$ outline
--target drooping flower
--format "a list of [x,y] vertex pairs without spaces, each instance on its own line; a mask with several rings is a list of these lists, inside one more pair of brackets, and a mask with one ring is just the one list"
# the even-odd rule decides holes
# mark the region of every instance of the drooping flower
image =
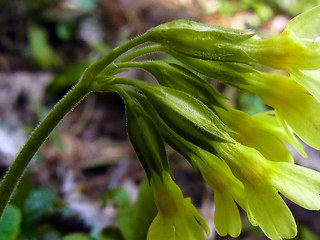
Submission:
[[282,124],[278,116],[273,111],[260,113],[250,116],[244,112],[233,108],[227,105],[225,105],[224,109],[216,107],[215,109],[220,117],[235,133],[231,134],[233,138],[242,144],[256,149],[269,160],[274,161],[294,162],[293,158],[290,152],[283,142],[284,141],[293,146],[299,151],[302,156],[306,157],[303,147],[299,141],[289,129],[286,125]]
[[[221,62],[217,62],[206,60],[193,58],[186,56],[184,57],[180,54],[175,53],[175,57],[196,71],[214,78],[219,81],[231,84],[241,89],[245,89],[256,94],[268,105],[274,108],[281,126],[286,131],[288,136],[290,135],[290,130],[288,130],[288,126],[305,142],[312,147],[316,149],[320,149],[320,120],[319,116],[320,108],[320,103],[309,91],[289,77],[278,74],[267,73],[258,71],[251,66],[237,63]],[[281,139],[295,146],[302,156],[305,156],[301,146],[296,140],[289,140]]]
[[126,110],[128,133],[131,142],[147,174],[153,193],[158,212],[148,231],[147,240],[185,240],[183,239],[198,240],[205,240],[203,228],[209,235],[209,228],[189,199],[184,198],[180,189],[173,181],[171,175],[168,165],[162,137],[154,121],[145,111],[140,104],[123,89],[117,89],[124,98],[126,103]]
[[261,39],[255,39],[251,38],[240,43],[243,48],[250,57],[256,60],[257,63],[269,66],[274,68],[281,69],[291,72],[293,70],[315,70],[320,68],[320,43],[319,39],[320,9],[320,5],[299,15],[291,20],[283,32],[279,35]]
[[237,205],[238,204],[245,210],[245,196],[243,184],[235,177],[226,163],[215,155],[191,143],[180,136],[167,125],[161,118],[151,104],[146,101],[146,98],[139,94],[133,92],[133,93],[146,110],[151,114],[158,124],[156,125],[160,130],[163,137],[168,144],[179,153],[185,157],[190,163],[193,166],[200,171],[202,176],[207,183],[214,191],[215,209],[214,221],[216,230],[220,236],[225,236],[228,234],[234,237],[239,236],[241,229],[241,221],[239,211]]
[[163,172],[161,178],[157,175],[152,175],[150,183],[152,188],[156,205],[158,210],[158,214],[153,221],[148,231],[147,240],[189,240],[205,240],[204,230],[208,235],[210,231],[207,225],[191,202],[189,198],[184,198],[180,188],[175,184],[170,175],[170,174]]
[[252,83],[246,86],[247,89],[255,93],[268,105],[274,108],[280,119],[284,120],[302,140],[315,149],[320,149],[320,102],[307,90],[299,84],[295,82],[292,78],[276,74],[260,73],[261,74],[251,75]]
[[[311,41],[315,47],[320,45],[320,28],[317,26],[320,26],[320,5],[307,12],[301,14],[290,21],[284,31],[289,33],[296,38],[302,39],[306,41]],[[308,69],[306,70],[297,68],[293,68],[289,70],[291,77],[309,91],[319,102],[320,100],[320,65],[314,69]],[[313,58],[315,57],[309,59],[308,63],[320,64],[319,58]],[[319,55],[319,49],[315,49],[311,49],[314,53]]]
[[212,110],[199,100],[191,95],[179,90],[155,84],[140,82],[128,79],[116,79],[115,82],[119,84],[129,84],[141,90],[156,111],[168,126],[185,139],[209,151],[214,151],[209,141],[227,141],[224,137],[224,132],[228,132],[231,131]]
[[189,56],[192,56],[198,58],[222,61],[230,61],[243,62],[254,61],[245,51],[240,45],[255,34],[248,34],[244,31],[205,24],[183,19],[179,19],[174,21],[162,24],[149,30],[146,34],[146,39],[153,42],[159,43],[174,50]]
[[212,154],[204,150],[200,149],[198,151],[198,156],[193,156],[192,159],[193,164],[198,168],[207,184],[213,189],[215,208],[214,219],[215,229],[220,236],[225,236],[228,234],[233,237],[239,237],[241,230],[241,221],[237,203],[245,210],[246,209],[244,188],[242,183],[235,177],[228,166],[224,161]]
[[320,101],[320,30],[320,5],[312,9],[301,14],[289,21],[286,28],[284,30],[280,35],[264,39],[254,40],[256,39],[251,39],[244,44],[252,44],[252,48],[248,50],[248,54],[262,64],[288,71],[294,80],[301,84],[306,89],[319,101]]
[[257,63],[288,71],[293,69],[308,70],[320,69],[320,42],[317,38],[319,35],[319,30],[313,28],[318,27],[320,22],[319,17],[320,5],[298,16],[290,21],[287,28],[279,35],[261,39],[252,39],[253,34],[247,34],[243,31],[213,26],[186,20],[178,20],[163,24],[151,29],[147,32],[146,37],[149,41],[153,41],[185,55],[200,59],[219,61],[245,63],[251,64]]
[[234,174],[244,185],[247,200],[246,207],[249,219],[253,225],[258,225],[266,235],[273,240],[280,240],[283,238],[294,238],[297,232],[295,221],[289,209],[278,193],[279,192],[297,204],[309,210],[320,210],[320,173],[290,163],[269,161],[262,156],[257,150],[245,146],[238,143],[231,144],[225,143],[217,143],[216,148],[220,157],[226,161]]

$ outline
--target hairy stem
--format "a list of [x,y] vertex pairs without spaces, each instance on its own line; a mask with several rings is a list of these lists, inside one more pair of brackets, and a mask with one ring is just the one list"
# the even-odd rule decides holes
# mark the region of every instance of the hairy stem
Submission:
[[64,116],[76,106],[76,105],[91,91],[81,85],[77,84],[67,93],[63,99],[61,99],[34,131],[23,147],[14,161],[7,172],[0,186],[0,216],[2,216],[4,210],[11,197],[14,190],[16,186],[19,182],[23,176],[24,172],[32,158],[51,132]]
[[150,45],[152,46],[147,46],[136,50],[130,53],[129,53],[125,56],[118,60],[120,61],[117,62],[127,62],[132,60],[138,57],[149,54],[156,52],[160,52],[164,50],[164,47],[161,45]]
[[62,100],[57,103],[47,116],[38,126],[27,141],[10,167],[3,180],[0,186],[0,218],[2,215],[4,210],[10,199],[15,188],[23,176],[24,172],[32,158],[51,132],[66,114],[70,111],[88,94],[94,89],[94,82],[98,74],[117,58],[124,53],[132,48],[141,44],[147,41],[145,35],[141,35],[114,49],[105,56],[87,68],[78,84],[69,91]]
[[[123,67],[127,67],[126,66],[125,64],[129,63],[133,63],[134,64],[136,62],[129,62],[132,60],[141,56],[149,54],[156,52],[163,52],[167,51],[167,48],[166,48],[161,45],[150,45],[152,46],[148,46],[140,48],[129,53],[123,57],[111,64],[107,67],[101,72],[101,75],[108,75],[114,73],[123,66]],[[137,67],[135,66],[127,66],[130,67]]]
[[117,58],[124,53],[131,49],[145,42],[146,42],[146,35],[141,35],[129,41],[121,46],[116,48],[111,51],[105,56],[93,64],[85,71],[81,80],[81,84],[83,84],[87,86],[91,85],[92,79],[93,79],[99,74],[110,64]]

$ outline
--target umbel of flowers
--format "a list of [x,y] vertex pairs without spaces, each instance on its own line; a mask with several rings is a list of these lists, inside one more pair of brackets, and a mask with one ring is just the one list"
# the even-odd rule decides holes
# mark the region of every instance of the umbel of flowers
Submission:
[[[292,156],[285,144],[293,146],[303,157],[307,157],[300,140],[320,151],[320,5],[292,19],[280,35],[264,39],[252,39],[253,34],[243,31],[207,25],[186,20],[179,20],[163,24],[151,29],[142,35],[113,50],[86,70],[78,84],[60,101],[34,132],[17,157],[0,186],[0,215],[8,202],[13,191],[33,155],[50,132],[66,113],[90,92],[116,92],[123,98],[126,107],[127,130],[129,138],[146,173],[151,187],[158,212],[149,229],[146,240],[204,240],[209,229],[190,199],[184,197],[182,192],[175,182],[166,155],[165,144],[169,145],[180,154],[196,169],[200,172],[204,180],[213,189],[216,208],[214,218],[215,230],[222,236],[239,237],[241,230],[241,221],[239,207],[245,211],[251,224],[260,227],[267,237],[273,240],[293,238],[297,235],[296,223],[281,194],[301,207],[311,210],[320,210],[320,173],[310,169],[296,165]],[[208,78],[249,91],[259,96],[272,110],[251,116],[228,105],[224,96],[208,83]],[[118,74],[130,68],[140,68],[154,76],[156,83],[148,83],[133,79],[123,78]],[[166,61],[133,60],[139,57],[159,50],[175,59],[174,63]],[[265,67],[287,71],[286,75],[264,72]],[[123,56],[130,49],[134,50]]]
[[[287,28],[280,35],[264,39],[252,39],[253,34],[247,34],[242,31],[212,26],[184,20],[179,20],[161,25],[148,31],[144,37],[151,45],[133,51],[102,71],[99,76],[103,83],[107,78],[114,91],[122,96],[126,104],[128,134],[140,160],[146,171],[158,210],[158,214],[152,223],[147,236],[148,240],[181,239],[205,239],[208,228],[189,199],[184,198],[182,192],[174,182],[165,153],[164,143],[168,144],[189,161],[191,165],[200,171],[204,179],[213,190],[216,208],[214,217],[215,229],[222,236],[230,235],[237,238],[241,231],[241,222],[238,206],[245,211],[252,225],[260,227],[267,237],[274,240],[293,238],[298,234],[294,218],[280,194],[304,208],[311,210],[320,210],[320,173],[297,165],[285,144],[293,145],[303,157],[307,156],[303,149],[300,139],[312,147],[320,150],[320,111],[319,92],[320,50],[319,29],[313,29],[320,21],[320,7],[317,7],[290,21]],[[225,101],[225,97],[208,83],[207,77],[256,94],[274,110],[251,116],[228,105]],[[152,74],[158,83],[147,83],[131,79],[117,77],[117,73],[129,68],[140,68]],[[162,51],[176,58],[181,63],[173,63],[161,61],[130,61],[135,58],[154,51]],[[273,68],[287,71],[289,76],[263,72],[263,65]]]

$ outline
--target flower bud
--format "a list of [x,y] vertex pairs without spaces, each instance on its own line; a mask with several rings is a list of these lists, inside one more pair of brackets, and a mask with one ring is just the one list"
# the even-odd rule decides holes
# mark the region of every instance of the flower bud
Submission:
[[[152,114],[157,120],[159,128],[166,142],[175,150],[187,159],[191,165],[199,169],[204,179],[212,188],[214,192],[215,210],[214,221],[216,230],[221,237],[229,234],[234,237],[236,237],[240,234],[241,228],[241,221],[239,212],[236,203],[237,203],[246,211],[246,204],[244,188],[241,182],[234,176],[226,163],[211,153],[200,148],[185,140],[168,127],[160,117],[154,116],[158,114]],[[143,104],[144,108],[148,107],[148,112],[153,110],[146,105],[148,104]],[[143,101],[143,100],[140,96],[140,100]]]
[[249,84],[245,76],[248,74],[258,72],[252,66],[245,64],[239,63],[207,60],[196,58],[182,54],[176,51],[169,49],[165,49],[166,52],[171,55],[175,58],[195,71],[217,80],[218,81],[234,86],[239,87],[239,86]]
[[141,163],[145,170],[149,179],[152,172],[156,172],[160,177],[162,171],[169,171],[168,162],[164,145],[161,135],[158,130],[153,120],[142,108],[138,103],[131,99],[127,97],[125,101],[126,103],[126,107],[127,129],[129,138]]
[[167,125],[185,139],[201,147],[203,146],[205,149],[212,148],[210,141],[215,141],[230,142],[230,138],[225,133],[231,131],[219,118],[216,114],[200,101],[187,93],[166,87],[153,84],[149,84],[140,82],[135,86],[139,87],[146,96],[161,117]]
[[213,105],[223,107],[221,103],[225,97],[218,91],[214,88],[204,79],[196,75],[192,72],[186,68],[180,65],[172,63],[167,63],[163,61],[149,61],[139,63],[139,66],[152,74],[157,80],[161,85],[176,89],[187,93],[193,96],[198,99],[204,103],[209,107]]
[[183,54],[199,58],[221,61],[249,62],[253,61],[240,46],[239,43],[245,41],[253,36],[255,34],[247,34],[243,31],[209,25],[182,19],[162,24],[149,30],[146,37],[148,40],[159,43]]
[[305,142],[310,146],[316,149],[320,149],[320,104],[318,100],[303,87],[299,84],[295,82],[292,78],[280,75],[274,74],[261,73],[261,74],[252,77],[252,84],[246,86],[248,90],[256,94],[268,105],[274,108],[279,117],[287,124],[291,127],[294,132]]

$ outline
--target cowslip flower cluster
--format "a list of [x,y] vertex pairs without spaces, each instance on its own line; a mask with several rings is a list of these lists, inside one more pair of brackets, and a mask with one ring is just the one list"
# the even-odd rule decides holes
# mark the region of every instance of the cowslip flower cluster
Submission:
[[[106,87],[102,84],[108,80],[108,89],[120,94],[126,105],[127,127],[129,138],[146,173],[153,193],[158,212],[148,231],[147,240],[193,240],[204,239],[209,230],[207,225],[189,199],[184,197],[171,172],[165,150],[165,144],[169,145],[186,159],[195,168],[200,172],[205,182],[213,189],[216,208],[214,218],[215,229],[219,235],[237,237],[241,231],[241,221],[239,207],[245,211],[252,225],[259,226],[268,238],[275,240],[294,238],[297,233],[297,227],[293,216],[280,194],[304,208],[311,210],[320,210],[320,173],[310,169],[296,165],[292,156],[285,143],[293,146],[303,157],[307,157],[300,140],[316,149],[320,150],[320,51],[319,30],[312,27],[320,25],[320,5],[290,21],[287,27],[280,35],[264,39],[252,39],[253,35],[242,31],[212,26],[185,20],[179,20],[163,24],[148,31],[143,37],[150,45],[139,48],[116,61],[100,73],[97,90],[101,91]],[[251,116],[228,105],[224,96],[220,93],[208,82],[207,77],[257,94],[272,110]],[[124,71],[129,68],[140,68],[152,74],[158,83],[148,83],[132,79],[118,77],[117,73]],[[163,61],[130,61],[135,58],[154,51],[162,51],[178,60],[174,63]],[[287,71],[287,75],[263,72],[263,66]]]

